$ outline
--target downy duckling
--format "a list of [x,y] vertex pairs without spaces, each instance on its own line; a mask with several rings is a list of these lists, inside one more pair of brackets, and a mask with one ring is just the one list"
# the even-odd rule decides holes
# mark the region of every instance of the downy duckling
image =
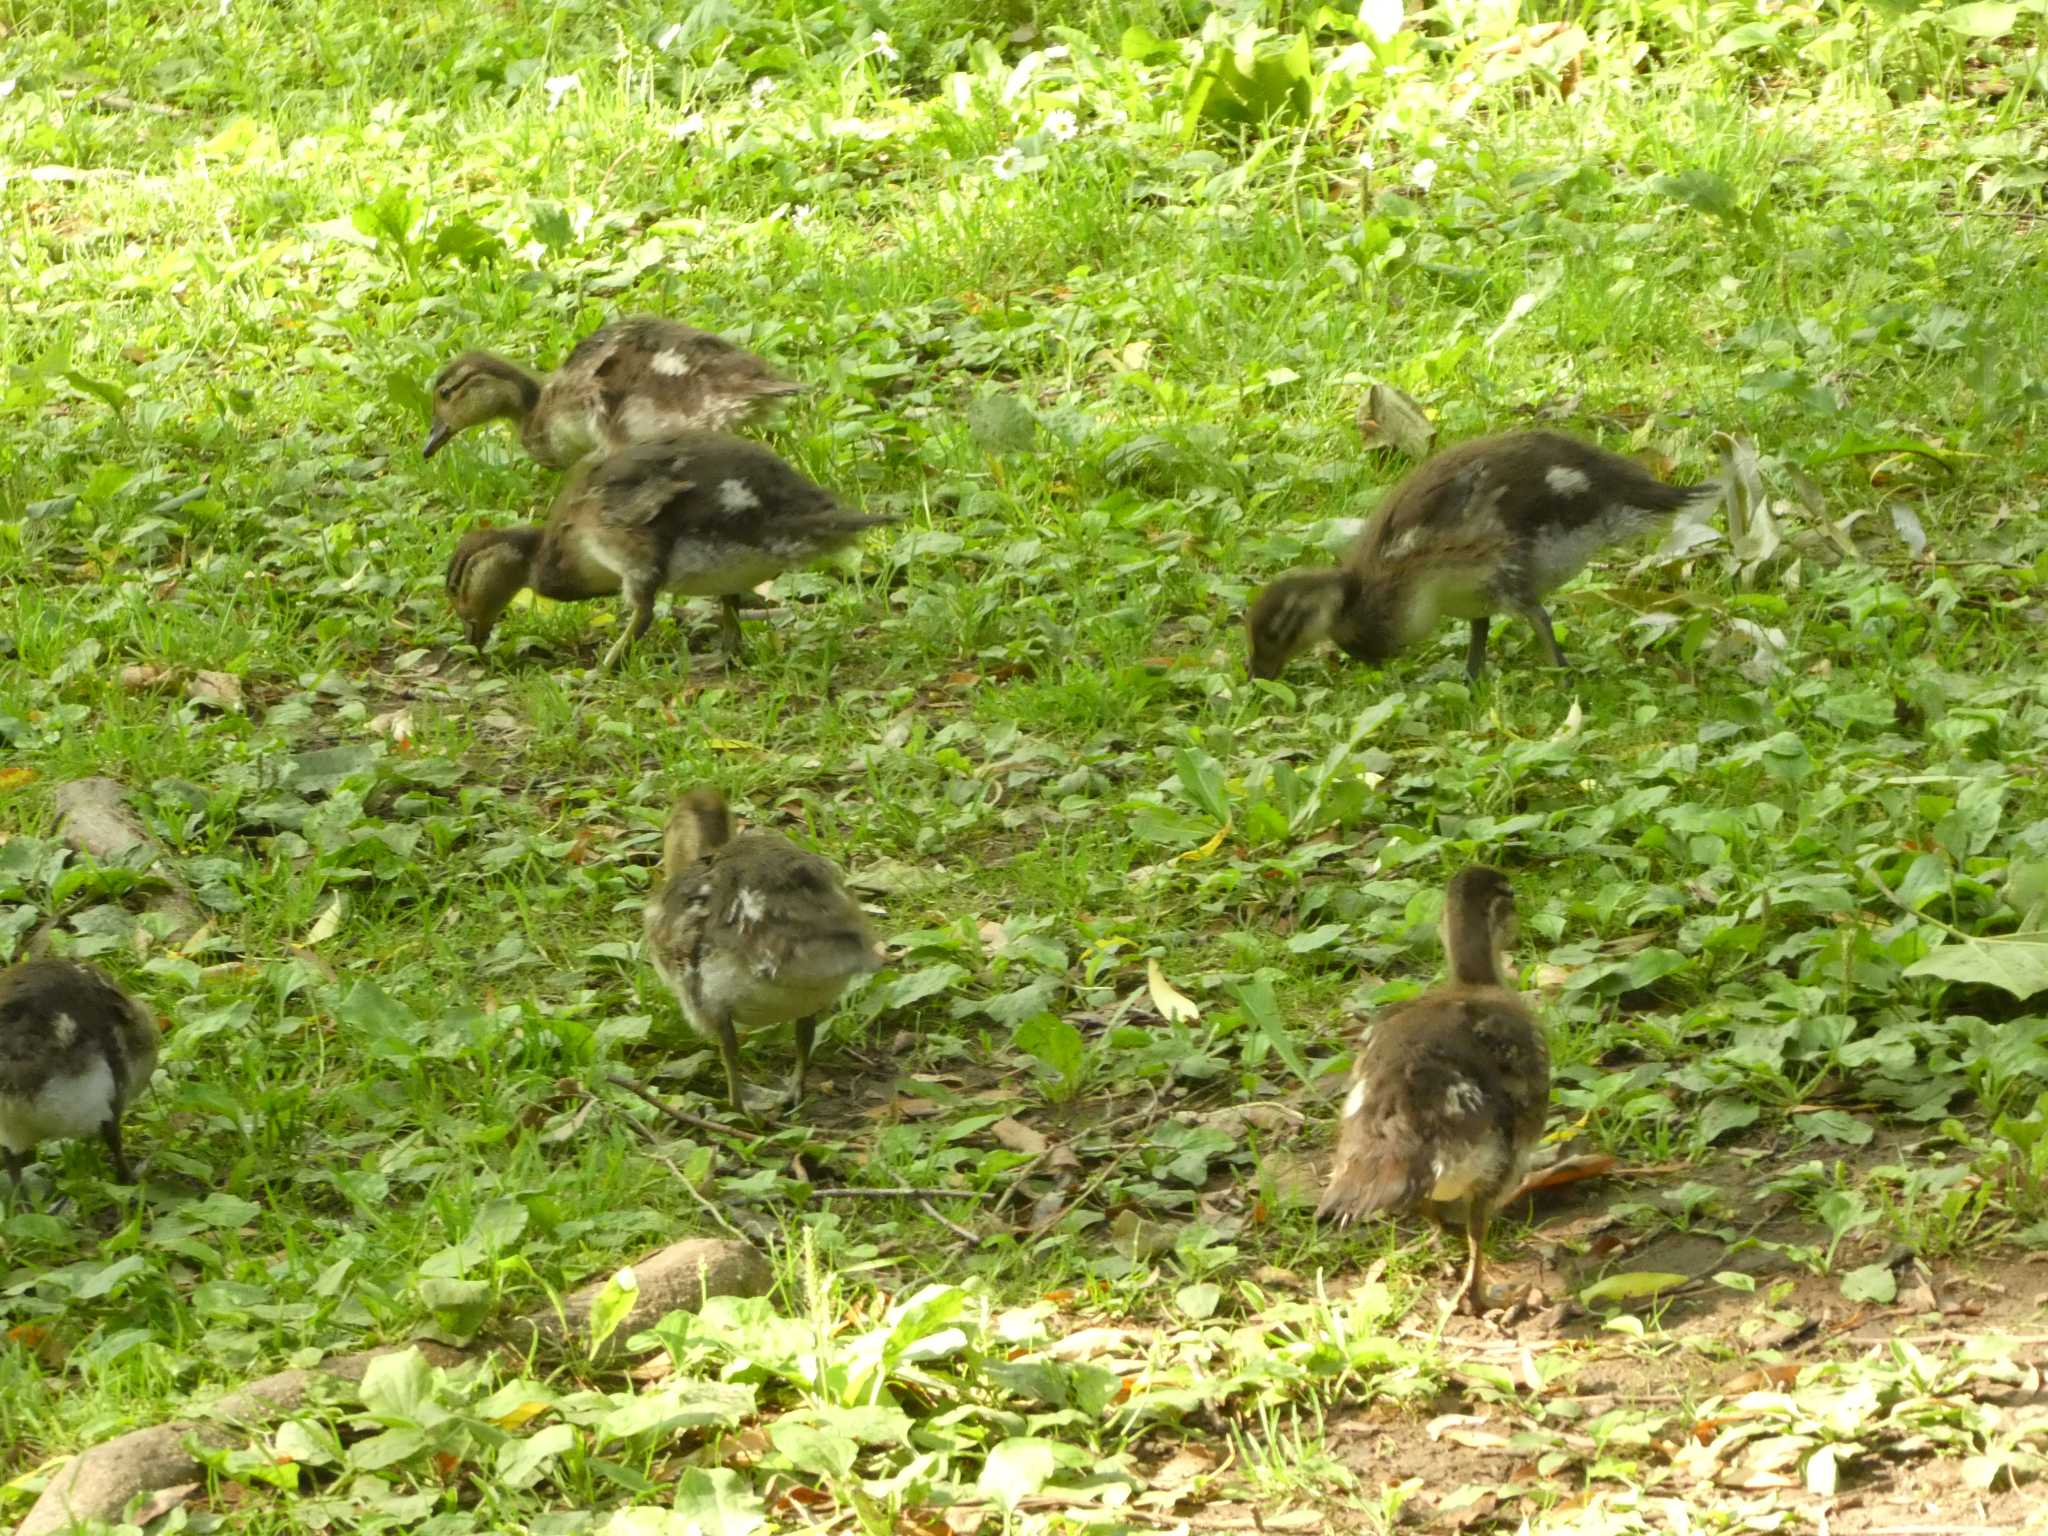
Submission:
[[1530,1153],[1543,1134],[1550,1093],[1550,1056],[1542,1026],[1504,980],[1500,954],[1514,943],[1517,927],[1512,888],[1500,870],[1476,864],[1458,873],[1448,885],[1440,932],[1449,963],[1449,982],[1377,1018],[1356,1059],[1340,1121],[1335,1162],[1316,1214],[1344,1224],[1372,1212],[1424,1209],[1442,1224],[1456,1213],[1465,1231],[1468,1267],[1452,1307],[1480,1316],[1488,1309],[1482,1275],[1484,1234],[1492,1212],[1519,1184]]
[[472,530],[459,541],[446,572],[446,590],[472,644],[482,648],[505,607],[525,587],[554,600],[578,600],[620,593],[630,619],[602,662],[612,668],[652,622],[656,595],[663,590],[722,598],[721,636],[729,656],[742,652],[738,596],[780,572],[805,565],[850,543],[864,530],[896,520],[853,513],[763,445],[717,433],[690,433],[585,461],[566,479],[545,524]]
[[543,378],[487,350],[465,352],[443,367],[432,382],[432,421],[422,454],[430,459],[451,437],[471,427],[501,418],[516,421],[525,451],[545,467],[564,468],[588,455],[697,430],[723,431],[740,424],[778,398],[800,393],[803,387],[778,375],[764,359],[714,334],[654,316],[634,316],[608,323],[582,339],[554,372]]
[[691,1025],[719,1048],[734,1109],[746,1113],[735,1026],[753,1028],[795,1022],[794,1102],[801,1102],[818,1020],[855,977],[880,967],[880,954],[867,918],[845,889],[836,865],[772,832],[752,831],[734,836],[727,803],[718,791],[704,786],[678,800],[666,826],[663,854],[664,883],[644,908],[647,954]]
[[39,1142],[98,1134],[107,1144],[116,1179],[123,1185],[134,1183],[119,1132],[125,1106],[148,1084],[157,1059],[159,1030],[151,1016],[121,989],[94,968],[57,960],[30,960],[0,972],[0,1158],[15,1185]]
[[1360,661],[1382,662],[1419,640],[1447,616],[1469,620],[1468,678],[1481,672],[1491,616],[1502,611],[1521,617],[1535,630],[1553,666],[1566,664],[1541,598],[1579,572],[1598,551],[1659,527],[1682,508],[1719,497],[1719,484],[1670,486],[1626,458],[1558,432],[1524,431],[1485,437],[1457,445],[1425,461],[1394,487],[1339,566],[1282,574],[1259,594],[1248,615],[1251,676],[1275,679],[1295,654],[1326,638]]

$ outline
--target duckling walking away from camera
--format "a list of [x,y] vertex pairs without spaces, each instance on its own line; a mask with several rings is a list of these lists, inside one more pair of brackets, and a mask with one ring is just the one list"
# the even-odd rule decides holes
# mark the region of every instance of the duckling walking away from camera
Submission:
[[735,1028],[795,1022],[794,1102],[801,1102],[818,1020],[854,978],[881,965],[875,935],[832,862],[772,833],[753,831],[733,836],[727,803],[715,789],[699,788],[681,797],[672,811],[664,836],[663,885],[644,909],[647,953],[690,1024],[719,1047],[732,1107],[746,1113]]
[[638,316],[612,321],[582,339],[554,372],[543,378],[487,350],[465,352],[443,367],[432,382],[432,422],[422,453],[429,459],[457,433],[497,418],[516,421],[525,450],[545,467],[564,468],[588,455],[697,430],[724,431],[738,425],[779,398],[802,392],[802,386],[780,376],[762,358],[716,335],[658,317]]
[[629,621],[603,661],[613,667],[652,622],[656,595],[663,590],[722,598],[721,632],[728,655],[742,653],[738,596],[783,571],[805,565],[852,542],[861,532],[896,520],[853,513],[763,445],[719,434],[691,433],[586,461],[567,478],[544,525],[471,530],[458,544],[447,569],[446,587],[471,643],[481,648],[505,608],[523,588],[558,601],[621,594]]
[[1629,459],[1554,431],[1527,431],[1485,437],[1454,446],[1421,464],[1389,492],[1383,505],[1338,566],[1284,573],[1261,592],[1248,615],[1251,674],[1275,679],[1294,655],[1326,638],[1363,662],[1383,662],[1423,637],[1447,616],[1470,621],[1467,676],[1478,678],[1492,615],[1504,612],[1521,617],[1535,630],[1553,666],[1566,664],[1541,598],[1579,572],[1599,550],[1656,529],[1682,508],[1718,498],[1719,484],[1669,486]]
[[1477,864],[1461,871],[1448,885],[1441,932],[1449,963],[1450,982],[1376,1019],[1356,1059],[1340,1122],[1335,1162],[1317,1213],[1345,1224],[1368,1213],[1422,1208],[1443,1224],[1456,1213],[1467,1237],[1467,1268],[1453,1307],[1480,1316],[1488,1307],[1482,1275],[1484,1234],[1493,1209],[1518,1186],[1530,1153],[1543,1133],[1549,1099],[1550,1061],[1544,1031],[1526,1006],[1504,983],[1499,955],[1514,942],[1517,927],[1511,886],[1498,870]]
[[0,1158],[16,1186],[35,1146],[44,1141],[98,1134],[107,1144],[116,1178],[125,1185],[133,1182],[120,1135],[120,1119],[127,1105],[149,1081],[158,1055],[158,1029],[150,1014],[96,969],[61,961],[35,959],[0,972]]

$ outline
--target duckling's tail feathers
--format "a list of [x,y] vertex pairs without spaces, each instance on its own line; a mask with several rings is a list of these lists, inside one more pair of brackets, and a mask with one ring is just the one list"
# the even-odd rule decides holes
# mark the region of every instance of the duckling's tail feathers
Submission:
[[1340,1227],[1372,1213],[1410,1208],[1427,1196],[1434,1182],[1427,1159],[1398,1151],[1389,1138],[1371,1146],[1346,1145],[1351,1139],[1348,1125],[1341,1134],[1338,1156],[1316,1210],[1317,1220],[1334,1219]]

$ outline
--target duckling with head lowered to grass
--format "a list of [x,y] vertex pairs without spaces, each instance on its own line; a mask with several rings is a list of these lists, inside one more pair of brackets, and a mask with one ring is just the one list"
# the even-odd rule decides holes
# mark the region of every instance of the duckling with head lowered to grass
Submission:
[[801,392],[802,386],[781,377],[762,358],[714,334],[654,316],[634,316],[608,323],[582,339],[554,372],[543,378],[487,350],[465,352],[441,368],[431,384],[432,422],[422,455],[431,459],[455,434],[499,418],[516,422],[526,452],[542,465],[562,469],[587,456],[696,430],[723,431],[739,425],[777,399]]
[[795,1023],[794,1100],[801,1102],[818,1020],[855,978],[881,964],[874,933],[830,860],[803,850],[776,834],[756,830],[734,836],[727,802],[715,789],[699,788],[683,796],[672,810],[663,841],[663,883],[645,906],[646,952],[692,1026],[716,1044],[725,1070],[730,1103],[746,1113],[735,1028]]
[[568,476],[544,525],[471,530],[458,544],[447,570],[446,587],[471,643],[482,647],[505,608],[523,588],[558,601],[621,594],[629,620],[602,663],[610,669],[651,623],[659,591],[721,597],[723,642],[728,655],[741,653],[738,596],[777,574],[812,562],[849,544],[864,530],[896,520],[853,513],[765,446],[720,434],[694,432],[586,461]]
[[1478,1315],[1488,1309],[1482,1274],[1484,1234],[1492,1212],[1517,1186],[1544,1128],[1549,1101],[1550,1063],[1545,1033],[1531,1012],[1505,984],[1499,954],[1513,943],[1517,929],[1512,888],[1499,870],[1477,864],[1460,871],[1447,886],[1441,929],[1449,964],[1450,982],[1377,1018],[1357,1056],[1340,1120],[1335,1161],[1317,1213],[1345,1224],[1365,1214],[1422,1208],[1442,1223],[1457,1215],[1466,1235],[1468,1267],[1452,1307]]
[[120,988],[92,967],[55,960],[31,960],[0,972],[0,1159],[15,1184],[39,1142],[97,1135],[106,1142],[116,1179],[124,1185],[133,1182],[121,1140],[120,1119],[127,1106],[149,1082],[158,1054],[158,1028],[149,1014]]
[[1528,431],[1481,438],[1454,446],[1426,461],[1395,486],[1339,566],[1286,572],[1259,594],[1248,615],[1251,674],[1275,679],[1295,654],[1327,638],[1358,660],[1380,663],[1420,639],[1446,617],[1470,622],[1466,671],[1474,679],[1482,669],[1491,616],[1504,612],[1523,618],[1535,630],[1553,666],[1566,664],[1541,599],[1578,573],[1598,551],[1660,527],[1681,509],[1718,498],[1719,484],[1670,486],[1628,459],[1558,432]]

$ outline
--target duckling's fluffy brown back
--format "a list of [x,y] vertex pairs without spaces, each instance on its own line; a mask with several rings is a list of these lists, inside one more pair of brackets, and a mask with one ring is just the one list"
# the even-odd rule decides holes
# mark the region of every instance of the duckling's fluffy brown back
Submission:
[[1395,486],[1344,562],[1363,571],[1414,558],[1456,564],[1460,559],[1497,560],[1507,546],[1520,546],[1513,558],[1530,560],[1526,586],[1539,596],[1576,572],[1597,549],[1647,531],[1684,506],[1718,495],[1718,485],[1668,485],[1631,460],[1567,434],[1538,430],[1490,435],[1454,445],[1421,464]]
[[839,871],[826,857],[804,851],[777,834],[748,831],[671,874],[645,911],[648,954],[696,1027],[708,1032],[721,1012],[741,1026],[764,1026],[805,1017],[829,1006],[854,977],[878,967],[875,938],[864,914],[842,886]]
[[1492,987],[1442,989],[1378,1019],[1355,1065],[1339,1129],[1336,1160],[1317,1212],[1347,1222],[1369,1213],[1450,1204],[1469,1199],[1488,1209],[1514,1187],[1528,1152],[1542,1135],[1549,1099],[1549,1053],[1541,1028],[1518,998]]
[[529,451],[544,462],[566,463],[589,451],[611,451],[689,430],[723,431],[737,426],[774,399],[801,392],[802,386],[777,374],[763,358],[717,335],[655,316],[640,315],[614,321],[583,337],[547,381],[524,435]]

